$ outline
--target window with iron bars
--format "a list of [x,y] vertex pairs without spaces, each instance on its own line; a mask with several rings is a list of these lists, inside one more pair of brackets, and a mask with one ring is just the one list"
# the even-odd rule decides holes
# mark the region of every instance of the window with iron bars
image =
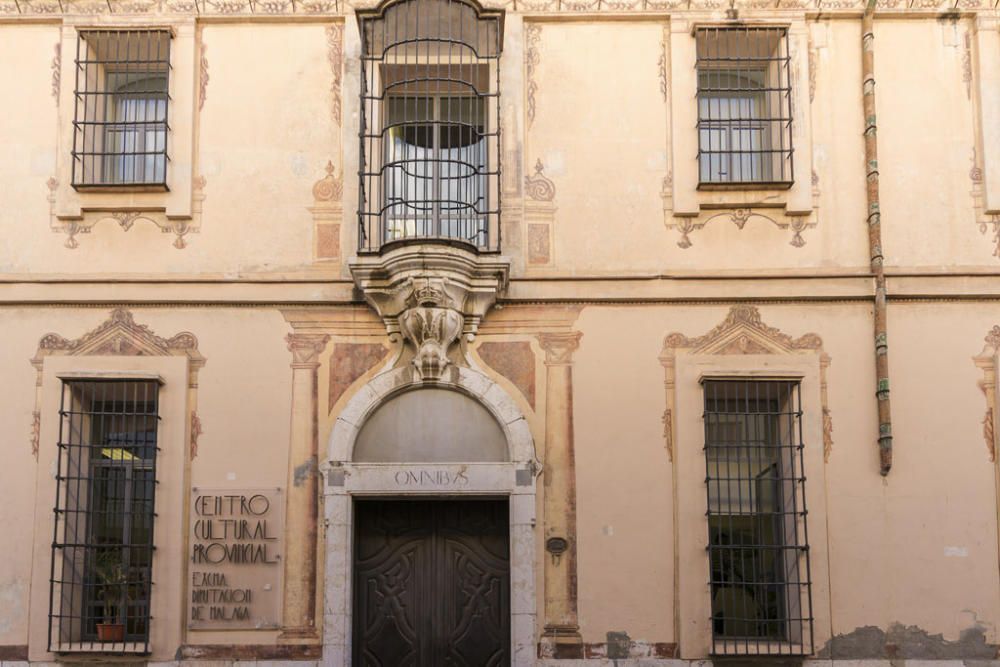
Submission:
[[787,29],[772,27],[705,27],[696,30],[699,182],[701,186],[749,185],[783,187],[791,186],[793,170],[791,67]]
[[165,30],[84,30],[79,32],[77,42],[72,183],[76,189],[122,186],[142,186],[160,189],[167,188],[170,33]]
[[393,0],[372,11],[358,11],[362,53],[360,150],[359,251],[375,252],[391,242],[434,239],[466,244],[480,251],[499,251],[499,58],[502,41],[502,12],[484,10],[472,0]]
[[57,467],[57,487],[51,568],[49,650],[57,652],[149,653],[156,476],[159,384],[155,381],[109,380],[64,380],[62,390]]
[[798,381],[710,380],[703,382],[711,603],[712,653],[720,655],[800,655],[812,653],[813,626],[804,475],[800,389]]

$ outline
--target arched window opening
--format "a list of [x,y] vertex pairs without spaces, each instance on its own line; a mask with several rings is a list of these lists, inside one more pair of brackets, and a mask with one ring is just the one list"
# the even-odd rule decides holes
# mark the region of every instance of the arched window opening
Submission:
[[502,11],[490,11],[463,0],[399,0],[368,12],[358,12],[362,55],[360,147],[359,252],[377,252],[386,244],[399,241],[436,239],[467,244],[480,251],[499,251],[500,173],[499,126],[499,58],[502,41]]
[[355,443],[352,460],[356,462],[403,463],[440,463],[503,462],[509,460],[507,440],[499,423],[484,406],[462,393],[442,388],[425,388],[406,392],[390,399],[373,412],[361,427]]

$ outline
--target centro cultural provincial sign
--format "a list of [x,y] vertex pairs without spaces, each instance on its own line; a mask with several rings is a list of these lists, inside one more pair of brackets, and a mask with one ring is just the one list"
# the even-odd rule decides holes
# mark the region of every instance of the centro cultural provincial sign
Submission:
[[188,595],[188,627],[193,630],[218,630],[275,629],[280,625],[281,565],[284,523],[283,494],[280,488],[261,489],[213,490],[194,488],[192,492],[190,525]]

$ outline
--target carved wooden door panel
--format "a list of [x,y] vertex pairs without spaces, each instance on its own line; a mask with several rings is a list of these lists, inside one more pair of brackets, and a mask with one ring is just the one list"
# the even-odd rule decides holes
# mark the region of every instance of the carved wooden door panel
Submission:
[[353,664],[358,667],[501,667],[510,664],[509,538],[507,501],[358,501],[355,511],[354,611],[353,620]]

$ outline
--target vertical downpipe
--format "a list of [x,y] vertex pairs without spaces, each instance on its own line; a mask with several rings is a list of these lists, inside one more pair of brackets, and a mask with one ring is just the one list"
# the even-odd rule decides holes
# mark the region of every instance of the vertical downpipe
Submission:
[[876,0],[868,0],[862,19],[862,58],[865,155],[866,167],[870,265],[875,281],[874,316],[874,338],[877,384],[876,392],[879,424],[879,438],[880,474],[885,476],[889,473],[893,461],[887,333],[887,295],[883,261],[880,215],[879,178],[877,148],[877,127],[875,97],[873,20]]

